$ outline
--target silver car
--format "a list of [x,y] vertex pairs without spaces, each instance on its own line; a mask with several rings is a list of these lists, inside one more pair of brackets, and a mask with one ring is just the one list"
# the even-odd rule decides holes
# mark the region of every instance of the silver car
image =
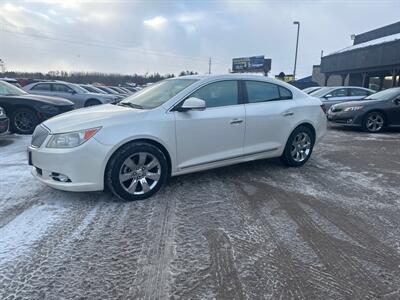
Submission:
[[338,103],[352,101],[356,101],[361,100],[370,95],[376,92],[373,90],[361,87],[353,86],[337,86],[335,87],[324,87],[314,92],[310,93],[310,96],[318,97],[322,101],[326,109],[328,109],[333,105]]
[[98,93],[89,92],[76,84],[60,81],[49,81],[47,82],[37,82],[26,85],[23,89],[29,93],[34,94],[49,96],[54,96],[63,98],[67,99],[71,101],[75,104],[75,108],[78,108],[96,105],[110,103],[115,103],[119,100],[117,96]]

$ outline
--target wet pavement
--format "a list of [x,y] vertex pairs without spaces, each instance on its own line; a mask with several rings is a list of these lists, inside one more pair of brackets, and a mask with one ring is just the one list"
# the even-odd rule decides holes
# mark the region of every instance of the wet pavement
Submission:
[[18,136],[0,137],[0,299],[376,299],[400,299],[400,132],[388,132],[376,135],[334,127],[316,148],[311,160],[302,168],[286,168],[276,159],[259,161],[173,178],[158,194],[148,200],[136,202],[122,202],[107,193],[71,193],[54,190],[36,181],[30,174],[25,151],[31,137]]

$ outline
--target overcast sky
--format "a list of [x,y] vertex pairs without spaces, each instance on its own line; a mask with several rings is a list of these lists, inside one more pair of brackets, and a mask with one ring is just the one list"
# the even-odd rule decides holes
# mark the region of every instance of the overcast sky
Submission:
[[231,66],[231,58],[236,57],[263,55],[272,59],[272,76],[282,71],[288,74],[293,72],[296,32],[295,20],[301,22],[298,62],[298,77],[311,75],[312,64],[319,64],[321,50],[328,53],[351,45],[350,35],[360,33],[395,22],[400,21],[400,0],[371,0],[257,1],[110,1],[48,0],[44,1],[0,0],[0,58],[4,60],[8,70],[33,71],[65,70],[110,72],[127,74],[148,72],[177,73],[182,70],[192,70],[202,73],[208,72],[208,57],[212,57],[212,73],[226,73]]

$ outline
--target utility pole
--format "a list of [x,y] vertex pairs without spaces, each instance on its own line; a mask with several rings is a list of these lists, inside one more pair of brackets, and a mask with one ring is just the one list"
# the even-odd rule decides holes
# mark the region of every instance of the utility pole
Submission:
[[296,44],[295,59],[293,75],[295,81],[296,78],[296,68],[297,62],[298,48],[299,38],[300,26],[300,22],[296,21],[292,23],[295,25],[297,25],[297,37]]
[[0,71],[3,73],[5,73],[5,63],[1,58],[0,60]]
[[212,62],[211,61],[211,57],[209,57],[209,63],[208,74],[211,74],[211,66]]

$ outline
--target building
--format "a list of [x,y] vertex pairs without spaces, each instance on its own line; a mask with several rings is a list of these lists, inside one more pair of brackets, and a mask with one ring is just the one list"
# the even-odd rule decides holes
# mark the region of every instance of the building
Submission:
[[355,35],[353,45],[343,49],[322,57],[320,66],[314,66],[313,73],[313,81],[317,82],[324,86],[335,85],[350,85],[368,87],[377,90],[388,88],[396,86],[400,86],[400,22],[392,24],[360,34]]
[[316,82],[312,81],[312,77],[311,75],[300,79],[288,81],[288,83],[300,89],[305,89],[305,88],[318,86],[320,85]]

